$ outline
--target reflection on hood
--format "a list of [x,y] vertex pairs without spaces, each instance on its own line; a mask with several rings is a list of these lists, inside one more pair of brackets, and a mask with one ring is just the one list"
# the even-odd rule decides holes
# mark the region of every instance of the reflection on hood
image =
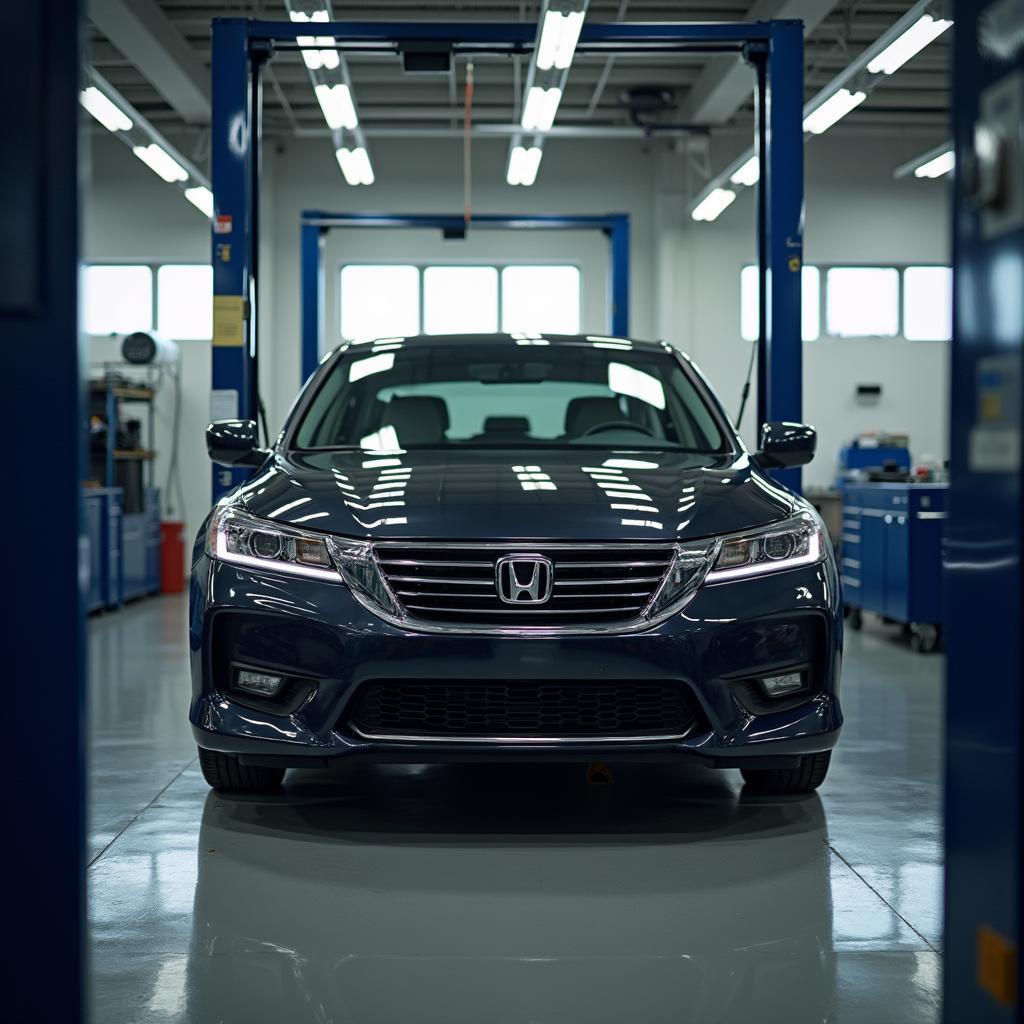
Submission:
[[552,447],[521,449],[427,449],[389,453],[352,450],[307,452],[276,456],[269,468],[242,488],[237,500],[255,515],[320,531],[370,539],[403,538],[461,539],[516,538],[625,541],[683,540],[737,531],[777,521],[795,509],[798,499],[754,469],[748,455],[701,455],[684,453]]

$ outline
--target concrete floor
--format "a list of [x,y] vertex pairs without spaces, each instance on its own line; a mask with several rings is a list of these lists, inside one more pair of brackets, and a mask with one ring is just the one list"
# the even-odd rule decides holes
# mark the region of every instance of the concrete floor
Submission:
[[911,1024],[938,1021],[941,927],[941,657],[913,655],[891,629],[870,623],[849,638],[843,679],[846,730],[819,798],[753,799],[741,796],[738,773],[688,768],[621,767],[610,786],[587,786],[580,767],[391,769],[289,774],[281,797],[224,799],[211,793],[201,779],[185,717],[188,693],[184,601],[159,597],[91,622],[92,779],[89,877],[94,1019],[98,1024],[190,1021],[256,1024],[489,1024],[835,1022]]

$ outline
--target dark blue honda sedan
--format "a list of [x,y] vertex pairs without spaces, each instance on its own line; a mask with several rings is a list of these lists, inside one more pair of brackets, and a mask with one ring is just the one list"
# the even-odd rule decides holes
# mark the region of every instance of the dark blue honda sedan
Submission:
[[219,790],[262,791],[279,785],[287,768],[322,768],[339,757],[395,761],[700,759],[709,766],[740,768],[748,787],[767,792],[808,792],[823,782],[841,723],[838,693],[842,629],[839,583],[827,534],[811,505],[767,476],[766,470],[803,464],[814,455],[815,431],[794,423],[766,423],[758,453],[747,452],[708,384],[689,360],[668,345],[609,337],[518,335],[394,338],[343,346],[327,358],[306,385],[272,450],[259,449],[253,422],[211,423],[207,443],[214,462],[254,467],[252,478],[214,507],[197,540],[191,578],[192,724],[206,781]]

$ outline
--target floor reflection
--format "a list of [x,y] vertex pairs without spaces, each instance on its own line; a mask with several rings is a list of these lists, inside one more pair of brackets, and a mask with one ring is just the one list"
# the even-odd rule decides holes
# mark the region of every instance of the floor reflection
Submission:
[[[621,767],[610,786],[587,786],[580,766],[394,766],[337,774],[300,775],[275,799],[206,798],[200,834],[192,939],[184,976],[186,1019],[195,1021],[312,1022],[646,1022],[831,1021],[836,1001],[832,860],[825,838],[825,818],[819,798],[746,799],[727,775],[697,768]],[[879,901],[880,928],[893,920]],[[872,927],[856,912],[856,928]]]

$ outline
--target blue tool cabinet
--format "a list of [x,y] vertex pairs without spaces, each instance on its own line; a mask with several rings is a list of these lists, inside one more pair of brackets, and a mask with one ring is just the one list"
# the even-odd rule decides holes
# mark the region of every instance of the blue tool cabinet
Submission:
[[124,548],[123,525],[123,496],[121,488],[104,488],[88,487],[83,489],[83,503],[86,532],[89,542],[89,578],[87,590],[87,611],[92,612],[122,606],[124,599],[123,556]]
[[124,599],[128,600],[159,592],[160,570],[160,535],[159,490],[148,486],[143,493],[143,507],[140,512],[123,514],[123,543],[122,547]]
[[852,628],[860,628],[862,611],[870,611],[910,627],[912,643],[916,650],[932,651],[937,644],[943,619],[941,590],[943,522],[945,518],[948,484],[891,484],[851,484],[844,487],[840,563],[845,602]]

